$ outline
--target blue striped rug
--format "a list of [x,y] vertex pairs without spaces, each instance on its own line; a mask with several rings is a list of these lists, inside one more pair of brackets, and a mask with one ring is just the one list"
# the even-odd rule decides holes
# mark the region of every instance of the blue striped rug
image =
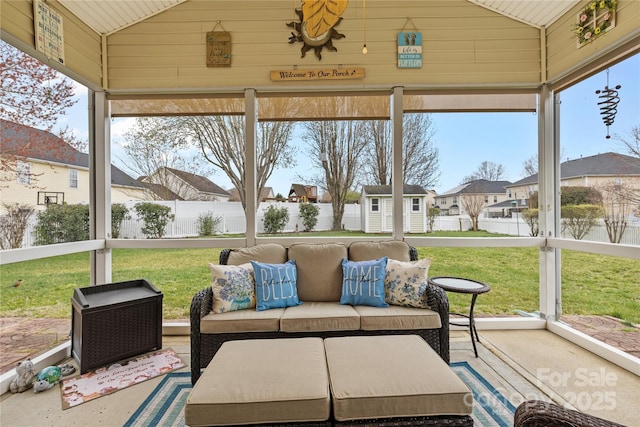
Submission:
[[[173,372],[165,375],[161,382],[134,413],[124,425],[126,427],[158,426],[167,427],[184,427],[184,407],[188,395],[191,389],[190,372]],[[451,367],[473,392],[474,402],[473,416],[475,426],[488,427],[511,427],[513,423],[513,416],[515,408],[504,396],[466,362],[453,362]]]
[[513,417],[516,407],[510,402],[481,375],[466,362],[454,362],[449,365],[458,376],[472,391],[474,401],[474,405],[472,417],[474,420],[474,426],[491,427],[509,427],[513,426]]

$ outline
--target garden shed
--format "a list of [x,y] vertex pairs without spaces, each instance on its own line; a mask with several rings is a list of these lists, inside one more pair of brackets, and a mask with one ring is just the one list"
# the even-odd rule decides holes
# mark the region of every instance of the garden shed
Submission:
[[[393,202],[391,185],[370,185],[363,187],[361,195],[361,214],[363,229],[366,233],[392,232],[392,204]],[[425,233],[427,230],[426,222],[427,212],[427,191],[419,185],[403,185],[403,200],[402,204],[403,210],[403,230],[407,233]]]

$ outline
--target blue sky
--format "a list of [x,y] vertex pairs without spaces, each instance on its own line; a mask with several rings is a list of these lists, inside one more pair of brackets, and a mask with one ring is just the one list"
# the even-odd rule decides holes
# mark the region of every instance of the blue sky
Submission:
[[[537,113],[439,113],[432,115],[435,131],[433,140],[439,151],[440,173],[439,183],[433,188],[440,194],[460,184],[462,178],[471,173],[485,160],[505,166],[507,180],[516,181],[523,178],[523,162],[537,153]],[[584,157],[610,151],[624,152],[621,144],[613,139],[605,139],[607,131],[599,112],[597,90],[602,90],[607,84],[607,73],[603,71],[561,93],[560,134],[562,160]],[[630,140],[631,127],[640,126],[640,55],[636,55],[609,69],[609,87],[622,86],[619,91],[620,101],[614,124],[609,128],[612,135],[618,134]],[[276,170],[268,183],[276,193],[287,194],[291,184],[299,176],[309,176],[311,167],[304,159],[304,149],[301,155],[295,168]],[[78,88],[79,103],[69,112],[64,121],[82,138],[87,139],[86,120],[86,89]],[[112,131],[114,164],[118,165],[119,150],[117,144],[133,119],[117,119],[112,122]],[[210,179],[224,188],[230,189],[231,184],[224,174],[217,172]],[[295,145],[300,143],[294,139]]]

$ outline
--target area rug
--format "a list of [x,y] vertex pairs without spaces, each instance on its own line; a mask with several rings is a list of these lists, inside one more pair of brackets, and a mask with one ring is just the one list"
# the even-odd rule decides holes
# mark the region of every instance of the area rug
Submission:
[[[191,389],[190,372],[169,373],[134,413],[123,427],[180,427],[184,426],[184,405]],[[474,421],[474,426],[487,427],[511,427],[513,423],[513,416],[515,408],[504,396],[466,362],[456,362],[451,364],[452,370],[472,389],[474,400],[474,407],[472,417]]]
[[466,362],[454,362],[449,365],[458,376],[472,391],[474,401],[474,405],[472,417],[474,420],[474,426],[492,427],[496,426],[501,427],[509,427],[513,426],[513,417],[516,407],[510,402],[492,385],[481,375]]
[[177,354],[171,349],[164,349],[148,353],[103,367],[69,379],[63,380],[60,386],[63,410],[70,408],[91,400],[110,394],[128,387],[186,366]]

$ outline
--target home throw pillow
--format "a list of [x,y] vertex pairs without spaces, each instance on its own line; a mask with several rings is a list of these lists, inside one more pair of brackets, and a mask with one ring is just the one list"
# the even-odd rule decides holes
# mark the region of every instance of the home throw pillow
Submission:
[[253,269],[250,263],[238,265],[218,265],[209,263],[209,267],[212,274],[213,304],[213,313],[220,313],[250,308],[254,308],[256,305],[255,282]]
[[421,308],[428,308],[425,298],[425,294],[428,282],[428,275],[430,264],[430,259],[426,258],[417,261],[409,262],[405,262],[393,260],[389,260],[387,264],[385,283],[385,294],[386,302],[392,305]]
[[385,300],[384,281],[388,257],[383,257],[376,260],[355,262],[343,259],[342,263],[343,273],[343,284],[342,295],[340,301],[341,304],[355,305],[365,305],[377,307],[389,307]]
[[283,264],[270,264],[251,261],[255,273],[257,302],[256,307],[257,311],[261,311],[273,308],[281,308],[299,305],[301,304],[298,297],[296,284],[297,276],[295,261],[290,260]]

